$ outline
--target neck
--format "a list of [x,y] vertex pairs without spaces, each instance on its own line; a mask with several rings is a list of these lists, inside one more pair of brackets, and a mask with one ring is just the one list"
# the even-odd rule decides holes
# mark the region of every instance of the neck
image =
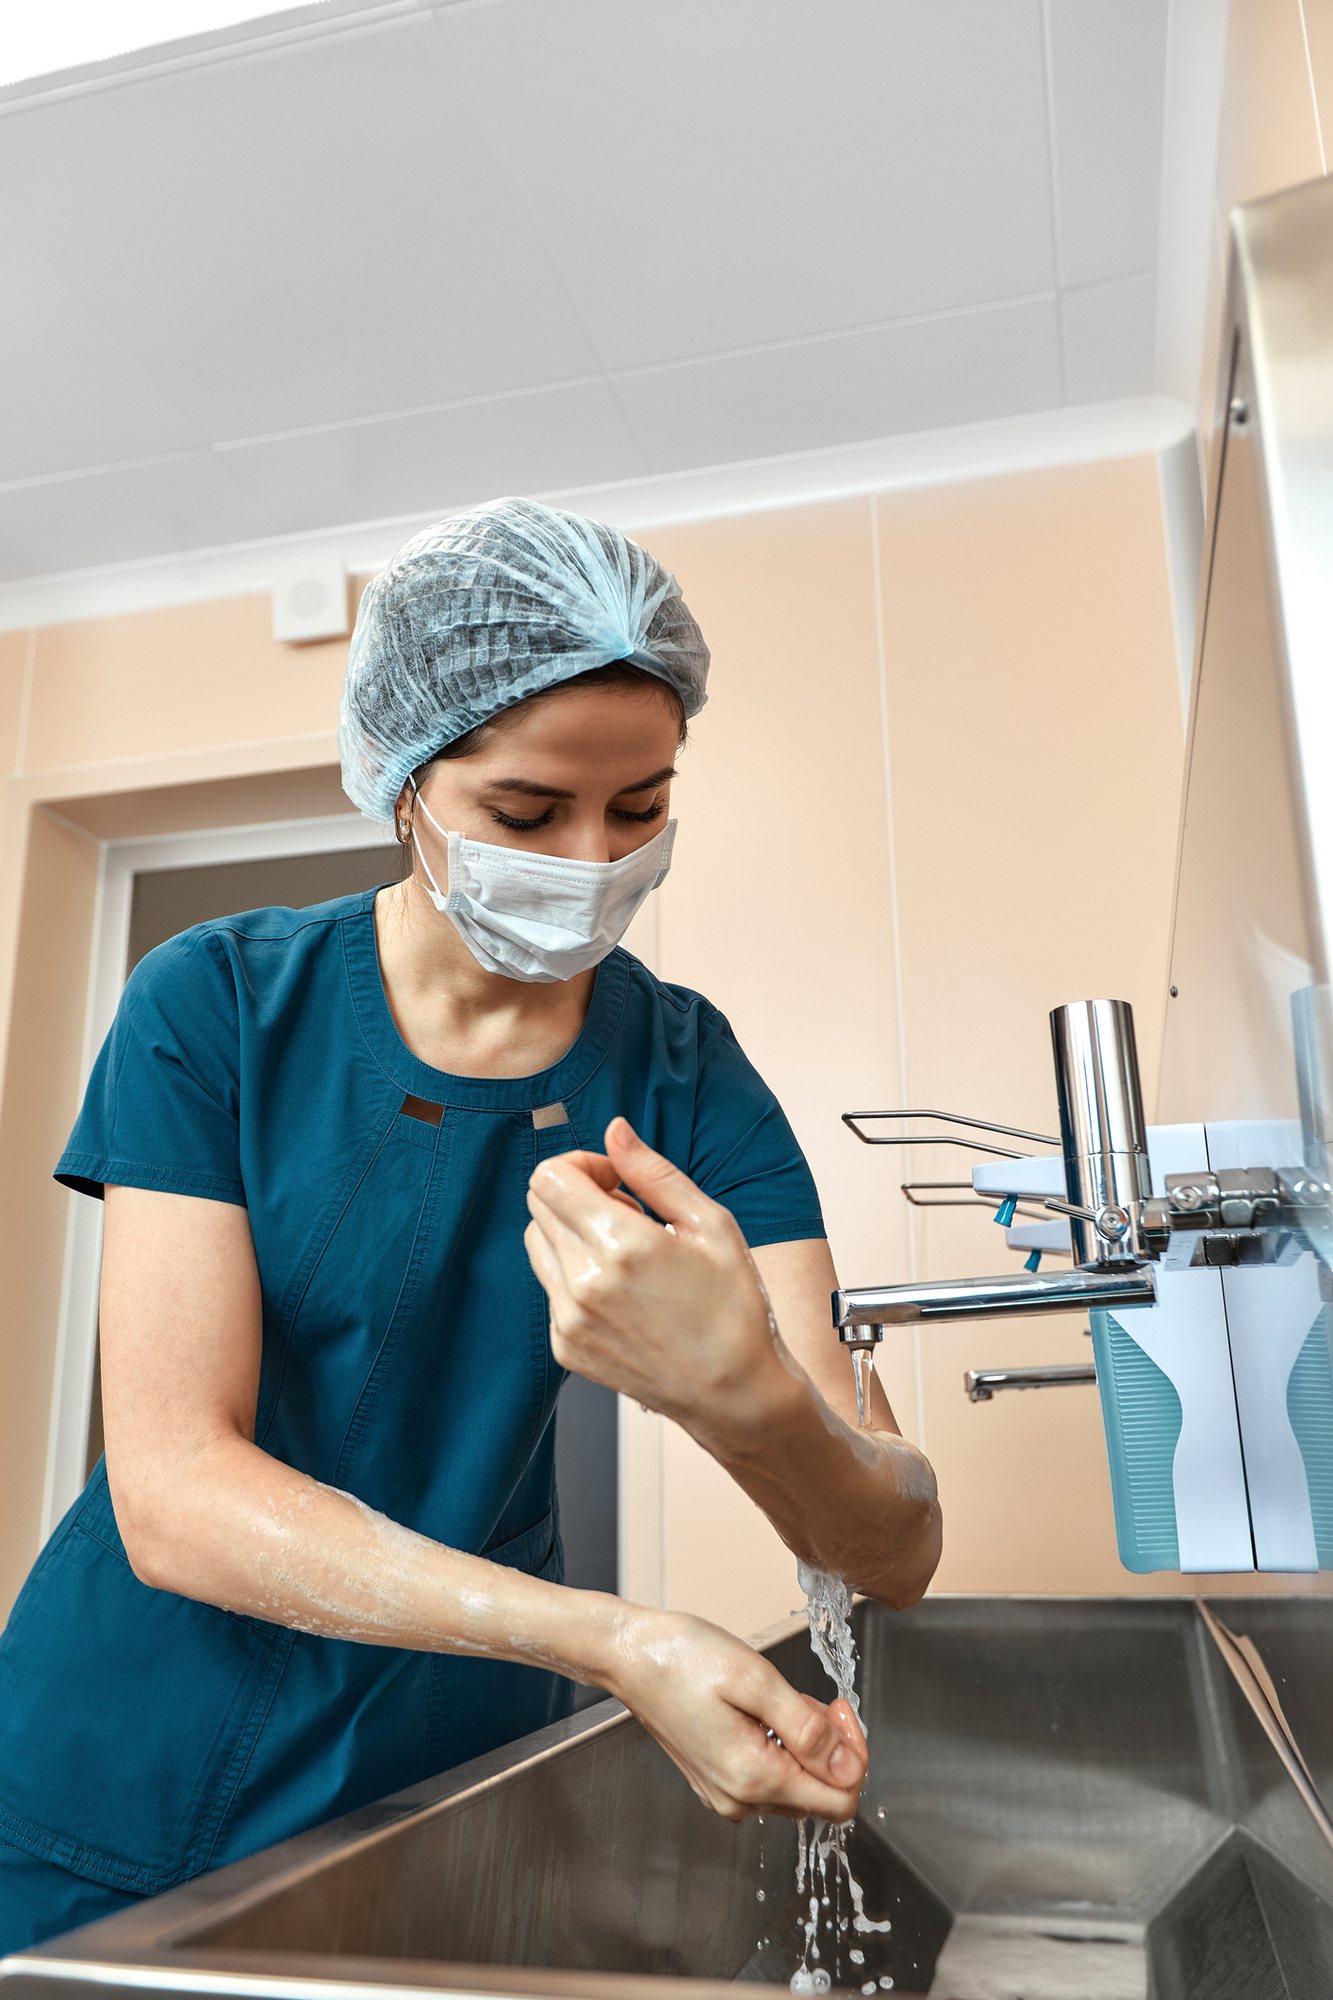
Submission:
[[373,910],[383,986],[400,1033],[413,1050],[435,1066],[461,1073],[525,1074],[549,1065],[573,1043],[586,1016],[595,978],[594,969],[562,982],[524,982],[482,968],[450,920],[435,909],[423,884],[414,876],[378,892]]

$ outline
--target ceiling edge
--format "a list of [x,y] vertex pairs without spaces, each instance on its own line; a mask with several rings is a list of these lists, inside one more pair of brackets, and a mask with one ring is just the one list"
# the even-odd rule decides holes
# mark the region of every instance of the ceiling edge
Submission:
[[[1194,410],[1170,396],[1145,396],[930,432],[596,485],[534,493],[528,497],[581,512],[630,531],[867,494],[950,483],[1066,464],[1164,452],[1194,432]],[[464,500],[442,510],[338,526],[312,534],[188,551],[136,562],[41,576],[0,585],[0,630],[23,629],[271,590],[277,576],[290,577],[305,557],[340,560],[350,573],[370,573],[385,564],[407,538],[443,513],[474,503]],[[478,492],[475,503],[497,496]]]

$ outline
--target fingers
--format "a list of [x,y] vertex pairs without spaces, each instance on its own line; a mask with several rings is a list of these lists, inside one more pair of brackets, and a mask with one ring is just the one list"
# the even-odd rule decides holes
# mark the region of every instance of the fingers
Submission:
[[529,1223],[524,1233],[524,1246],[534,1273],[546,1292],[554,1314],[564,1314],[572,1309],[573,1302],[566,1285],[562,1268],[553,1248],[536,1220]]
[[646,1144],[624,1117],[616,1117],[606,1129],[607,1158],[614,1164],[619,1176],[664,1222],[698,1228],[717,1207],[680,1169]]
[[548,1156],[587,1175],[609,1194],[615,1191],[619,1180],[618,1172],[606,1155],[582,1149],[572,1149],[566,1152]]
[[846,1700],[839,1698],[829,1705],[829,1712],[851,1747],[854,1754],[864,1762],[868,1762],[868,1751],[864,1731],[855,1712]]
[[785,1744],[766,1740],[759,1771],[743,1778],[738,1788],[739,1796],[754,1811],[772,1810],[794,1817],[813,1816],[841,1824],[855,1817],[860,1792],[860,1778],[853,1784],[830,1782],[806,1769]]
[[540,1191],[535,1181],[528,1190],[527,1203],[529,1213],[565,1272],[567,1279],[589,1268],[600,1246],[569,1225],[555,1207],[546,1199],[545,1183]]
[[813,1718],[811,1737],[795,1748],[783,1738],[784,1744],[809,1774],[843,1791],[858,1793],[864,1781],[868,1764],[868,1749],[864,1734],[850,1706],[842,1700],[828,1706],[807,1695],[804,1699]]
[[[622,1212],[627,1208],[638,1211],[645,1242],[651,1239],[646,1232],[658,1233],[656,1225],[642,1216],[641,1205],[632,1198],[627,1202],[616,1199],[619,1175],[613,1163],[592,1154],[557,1155],[539,1164],[529,1180],[528,1208],[535,1213],[534,1200],[544,1205],[543,1226],[553,1219],[588,1246],[603,1248],[633,1243],[636,1225]],[[595,1174],[579,1162],[594,1161],[600,1170]]]
[[791,1688],[781,1675],[766,1663],[745,1696],[734,1696],[756,1720],[775,1733],[781,1744],[766,1745],[786,1757],[785,1765],[769,1759],[778,1789],[771,1795],[771,1804],[842,1821],[853,1817],[869,1759],[863,1732],[849,1706],[841,1700],[830,1707]]

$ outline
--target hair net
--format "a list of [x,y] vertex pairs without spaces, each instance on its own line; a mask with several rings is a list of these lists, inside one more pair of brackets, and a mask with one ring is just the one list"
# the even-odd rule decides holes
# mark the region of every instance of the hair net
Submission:
[[680,694],[687,718],[704,706],[709,651],[672,575],[644,550],[614,528],[522,498],[503,498],[438,522],[410,540],[364,590],[355,623],[340,706],[338,738],[344,791],[360,810],[376,820],[390,819],[407,774],[448,743],[534,692],[621,659],[659,676]]

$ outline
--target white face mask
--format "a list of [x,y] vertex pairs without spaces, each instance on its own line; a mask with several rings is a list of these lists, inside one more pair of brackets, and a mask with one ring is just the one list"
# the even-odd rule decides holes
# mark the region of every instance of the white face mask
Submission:
[[436,910],[449,917],[484,969],[526,982],[563,982],[598,963],[615,947],[650,892],[662,882],[668,872],[677,822],[672,818],[658,835],[618,861],[601,863],[517,850],[446,831],[432,815],[417,790],[415,803],[447,842],[449,892],[442,892],[418,843],[417,848]]

